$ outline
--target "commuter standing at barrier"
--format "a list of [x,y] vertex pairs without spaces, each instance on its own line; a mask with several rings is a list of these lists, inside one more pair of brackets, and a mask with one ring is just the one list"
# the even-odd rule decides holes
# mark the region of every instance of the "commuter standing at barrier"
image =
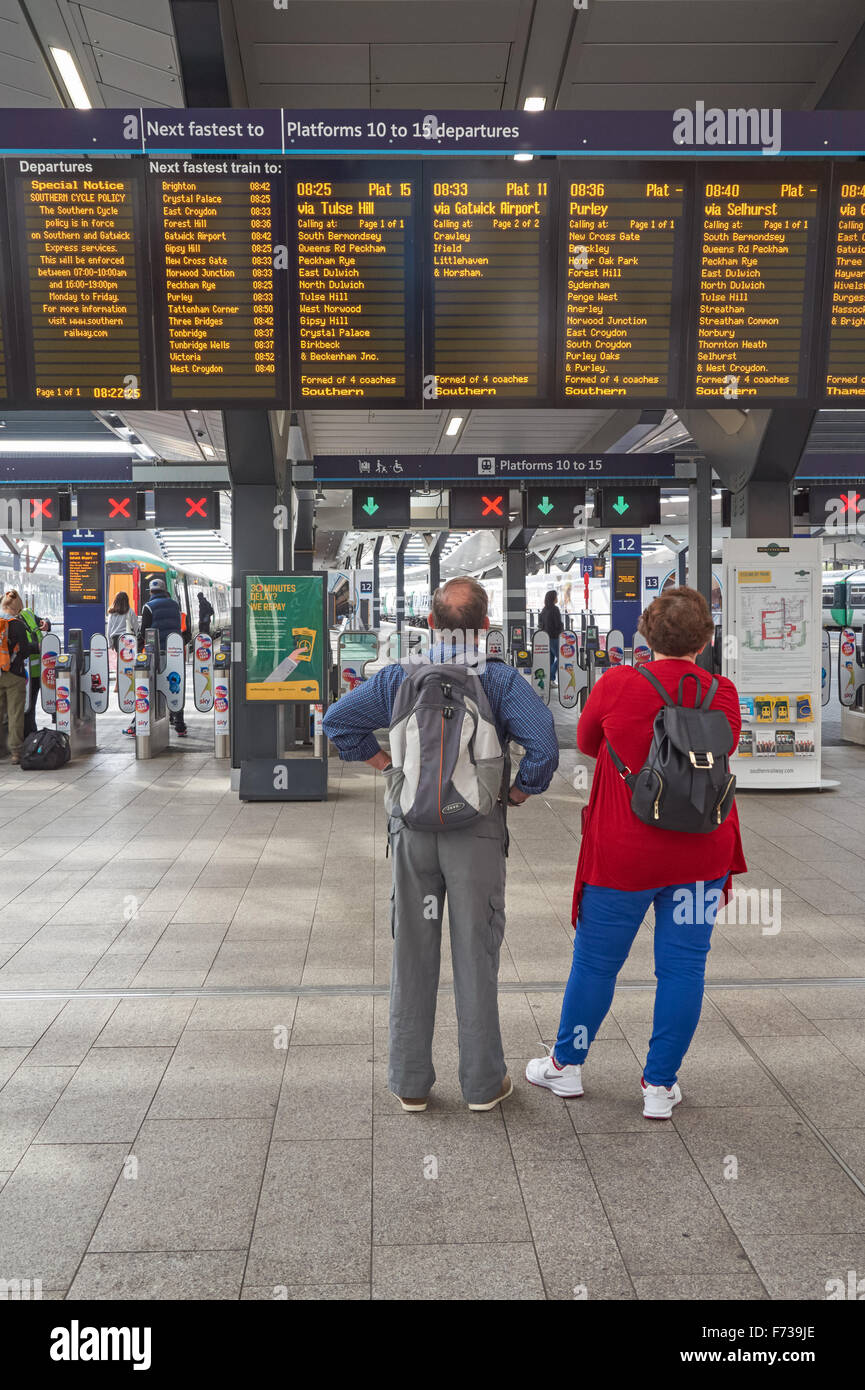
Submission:
[[20,616],[24,607],[22,599],[15,589],[6,590],[0,605],[0,721],[5,715],[7,722],[7,740],[12,762],[17,764],[20,760],[20,748],[24,738],[26,707],[26,663],[35,651],[39,651],[39,644],[32,639],[25,623]]
[[[681,586],[657,598],[642,615],[639,628],[655,655],[643,671],[623,666],[606,673],[592,691],[578,725],[577,740],[580,751],[597,760],[589,804],[586,810],[573,901],[575,936],[573,962],[565,992],[557,1040],[549,1055],[529,1062],[526,1079],[565,1098],[583,1095],[581,1064],[611,1004],[618,975],[649,907],[654,906],[654,952],[657,983],[652,1036],[640,1085],[645,1117],[667,1120],[682,1097],[676,1076],[698,1025],[703,997],[706,960],[716,915],[732,874],[746,871],[731,781],[726,802],[693,813],[693,833],[654,826],[651,815],[664,819],[662,793],[653,774],[641,773],[653,742],[653,722],[669,701],[689,705],[702,702],[702,712],[720,711],[727,723],[716,723],[726,753],[737,748],[741,722],[737,690],[727,678],[715,678],[694,663],[715,630],[708,605],[699,592]],[[716,754],[682,754],[694,766],[689,795],[700,799],[696,788],[725,759]],[[648,823],[634,814],[639,795],[624,779],[631,772],[636,787],[644,776],[652,792],[645,806]],[[691,708],[673,714],[684,730],[696,727]]]
[[137,635],[137,622],[135,614],[131,608],[128,593],[124,590],[120,590],[116,596],[114,602],[108,612],[107,637],[108,645],[119,655],[120,638],[128,634]]
[[199,590],[197,595],[199,615],[198,629],[200,633],[210,634],[211,630],[211,624],[214,614],[214,610],[212,606],[203,591]]
[[[511,738],[526,750],[513,785],[507,786],[499,759],[494,787],[486,789],[492,811],[458,828],[436,831],[411,828],[390,794],[389,836],[393,870],[392,927],[394,942],[390,1003],[389,1087],[406,1111],[425,1111],[435,1078],[432,1049],[440,961],[442,909],[447,895],[459,1040],[459,1074],[462,1093],[471,1110],[490,1110],[514,1090],[506,1069],[498,1015],[497,984],[500,952],[505,926],[505,859],[507,851],[505,812],[499,790],[513,807],[547,788],[558,764],[558,747],[551,714],[516,669],[490,658],[465,683],[479,682],[495,727],[484,723],[485,748],[500,753]],[[476,635],[489,627],[487,593],[474,579],[453,579],[435,592],[428,622],[433,631],[464,634],[462,641],[435,642],[425,663],[390,664],[332,705],[325,716],[324,729],[345,761],[366,761],[379,771],[391,772],[391,757],[379,748],[374,731],[390,725],[402,685],[437,663],[451,669],[460,662],[469,673],[479,664]],[[441,738],[445,748],[445,717],[440,708]],[[481,700],[472,702],[482,724]],[[391,735],[391,752],[395,749],[396,723]],[[455,807],[439,807],[439,818]]]
[[[138,634],[138,650],[143,651],[146,645],[145,634],[151,627],[158,635],[160,652],[164,653],[167,637],[173,633],[182,635],[185,648],[190,636],[188,626],[184,629],[180,606],[176,599],[169,595],[165,581],[160,579],[151,579],[149,586],[149,598],[142,611]],[[171,713],[169,718],[179,737],[186,737],[188,732],[182,709],[175,714]],[[135,735],[134,723],[124,732]]]
[[51,625],[48,619],[38,617],[33,611],[25,607],[21,609],[20,618],[26,627],[34,653],[28,658],[29,677],[24,720],[24,737],[37,732],[36,707],[41,688],[41,657],[40,653],[41,633],[51,631]]
[[555,590],[549,590],[545,595],[543,607],[538,618],[538,629],[548,634],[550,646],[550,680],[551,686],[556,681],[558,668],[559,639],[564,628],[561,612],[557,604],[557,595]]

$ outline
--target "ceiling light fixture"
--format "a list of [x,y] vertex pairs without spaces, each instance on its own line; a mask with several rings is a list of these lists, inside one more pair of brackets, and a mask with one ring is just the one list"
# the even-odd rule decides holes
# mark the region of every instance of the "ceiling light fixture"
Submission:
[[92,106],[79,70],[71,53],[64,49],[51,46],[50,52],[72,105],[78,110],[90,110]]
[[459,432],[464,422],[465,417],[459,416],[455,416],[451,418],[446,430],[446,435],[450,437],[456,436]]
[[531,112],[535,112],[544,111],[546,104],[546,97],[542,96],[533,96],[525,98],[524,105],[524,110]]
[[534,156],[530,153],[521,152],[514,155],[514,160],[517,162],[529,162],[533,160]]
[[94,454],[129,455],[136,452],[136,446],[113,436],[110,440],[93,440],[23,439],[7,438],[0,440],[0,453],[13,454],[76,454],[81,455]]

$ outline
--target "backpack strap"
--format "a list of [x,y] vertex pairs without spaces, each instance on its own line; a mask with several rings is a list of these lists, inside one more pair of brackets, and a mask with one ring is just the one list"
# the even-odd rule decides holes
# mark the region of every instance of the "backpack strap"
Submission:
[[701,709],[708,710],[711,704],[719,685],[719,681],[717,676],[713,676],[712,680],[700,707]]
[[606,746],[617,770],[619,774],[633,792],[636,779],[627,766],[619,757],[616,753],[608,739],[605,739]]
[[637,668],[638,673],[647,679],[661,696],[665,704],[673,706],[674,702],[661,684],[653,674],[649,672],[645,666],[641,666]]
[[685,674],[680,680],[677,693],[677,700],[679,705],[685,707],[685,701],[683,689],[686,685],[687,680],[691,679],[695,681],[697,688],[694,707],[696,709],[702,708],[701,700],[702,692],[702,686],[699,678],[695,672]]

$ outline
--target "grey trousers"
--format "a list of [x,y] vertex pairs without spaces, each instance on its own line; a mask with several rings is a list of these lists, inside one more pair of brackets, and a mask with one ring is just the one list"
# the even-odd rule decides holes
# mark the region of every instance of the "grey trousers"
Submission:
[[399,818],[391,817],[389,827],[393,871],[392,920],[394,943],[390,998],[389,1090],[402,1097],[426,1097],[435,1081],[432,1046],[439,977],[443,904],[447,895],[459,1047],[459,1080],[467,1103],[485,1103],[498,1093],[506,1072],[498,1012],[497,985],[501,945],[505,927],[505,823],[501,806],[492,815],[467,830],[439,833],[411,830]]

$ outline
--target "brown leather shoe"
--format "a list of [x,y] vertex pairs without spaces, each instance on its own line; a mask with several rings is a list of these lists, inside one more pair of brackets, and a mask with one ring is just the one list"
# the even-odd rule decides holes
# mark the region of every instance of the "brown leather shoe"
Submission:
[[508,1074],[506,1074],[499,1091],[492,1099],[484,1103],[469,1103],[468,1108],[473,1111],[490,1111],[502,1101],[513,1093],[513,1083]]
[[427,1110],[428,1101],[428,1097],[422,1098],[398,1097],[403,1110],[407,1112],[421,1112]]

